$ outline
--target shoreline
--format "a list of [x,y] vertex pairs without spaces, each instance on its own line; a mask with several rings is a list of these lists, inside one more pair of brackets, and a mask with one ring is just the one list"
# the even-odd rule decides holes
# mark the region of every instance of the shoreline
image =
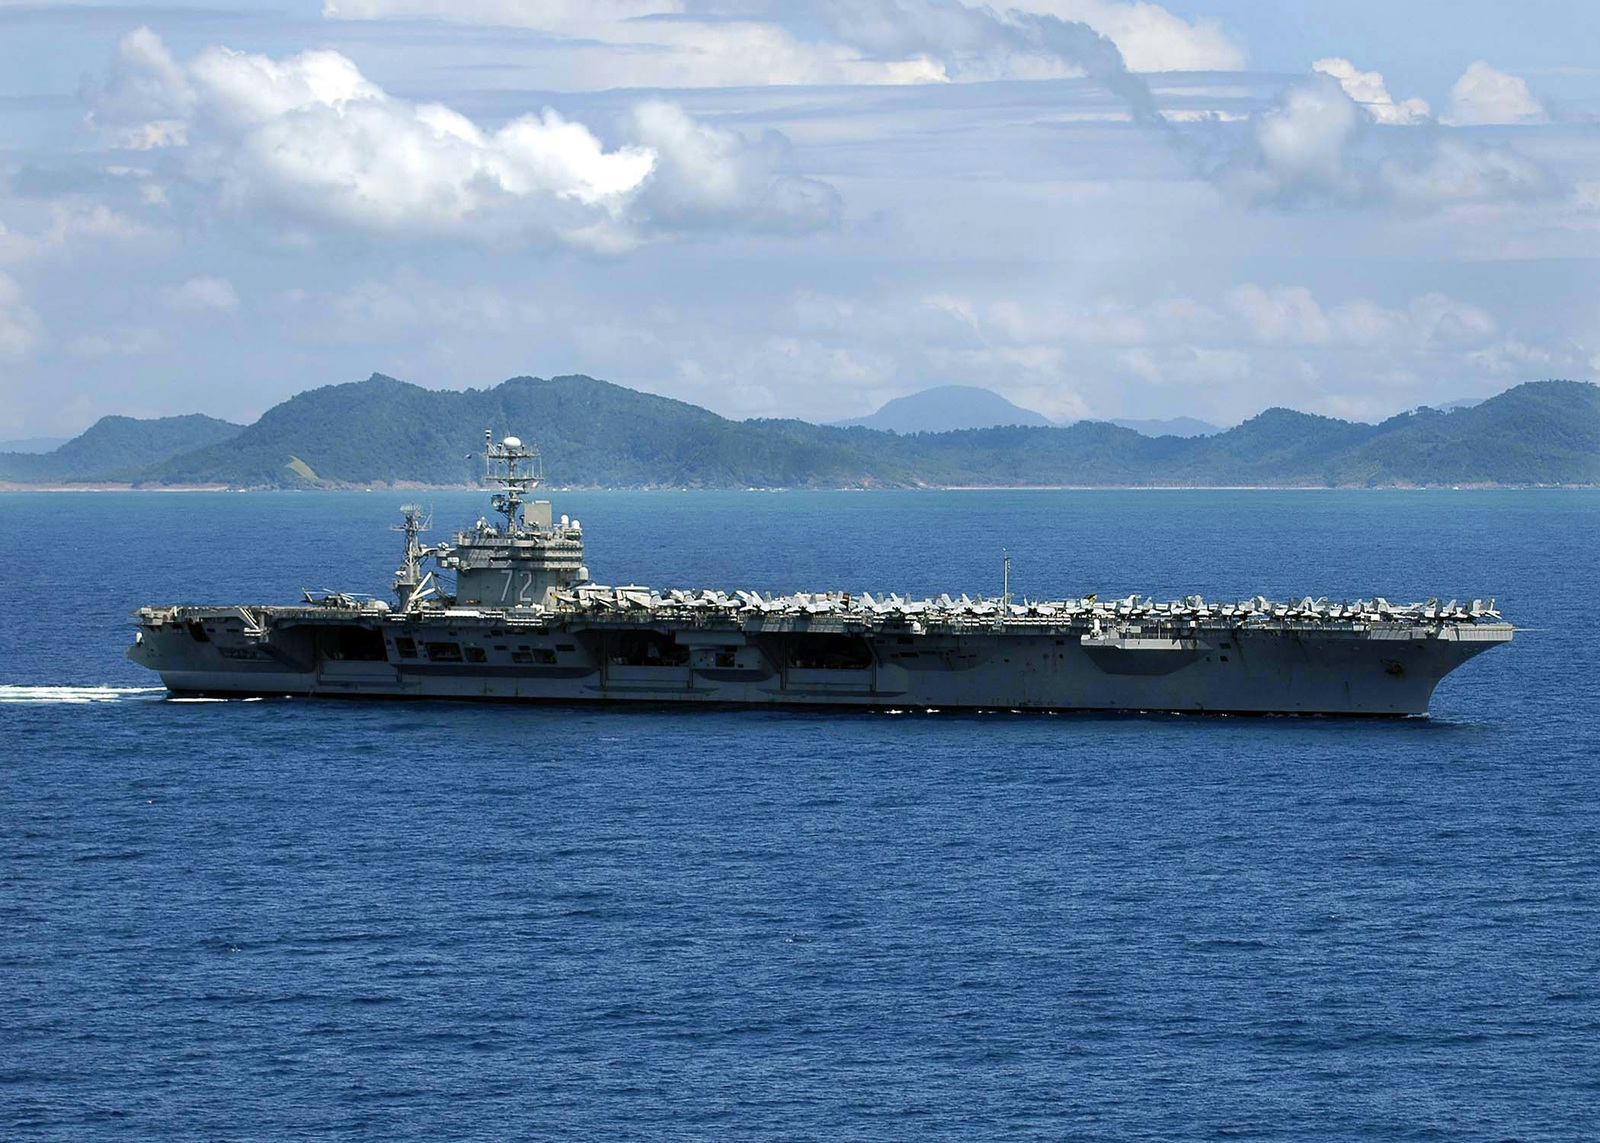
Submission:
[[[1066,484],[1061,485],[847,486],[812,487],[800,486],[707,488],[674,486],[547,486],[539,491],[553,493],[593,492],[754,493],[821,492],[856,493],[899,492],[1009,492],[1118,491],[1138,492],[1267,491],[1290,492],[1497,491],[1530,490],[1559,491],[1595,491],[1600,484],[1525,484],[1465,483],[1461,484],[1319,485],[1137,485],[1115,484],[1096,485]],[[267,487],[239,488],[221,484],[135,486],[127,483],[31,484],[0,482],[0,493],[312,493],[343,492],[390,493],[431,492],[481,492],[481,486],[413,484],[295,488]]]

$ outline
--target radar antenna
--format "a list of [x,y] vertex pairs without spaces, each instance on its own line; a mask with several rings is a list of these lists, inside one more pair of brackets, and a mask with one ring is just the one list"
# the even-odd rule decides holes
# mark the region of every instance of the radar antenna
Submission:
[[405,554],[401,568],[397,570],[393,588],[399,599],[401,610],[406,610],[422,583],[421,562],[429,552],[419,541],[419,534],[431,529],[431,511],[425,515],[422,507],[415,504],[404,504],[400,510],[403,515],[403,523],[391,526],[392,530],[403,531],[405,535]]
[[521,535],[523,530],[522,508],[526,495],[542,481],[542,459],[536,446],[526,445],[517,437],[507,436],[497,443],[493,440],[492,430],[485,430],[486,479],[500,485],[503,491],[495,494],[492,500],[494,508],[506,518],[508,535]]

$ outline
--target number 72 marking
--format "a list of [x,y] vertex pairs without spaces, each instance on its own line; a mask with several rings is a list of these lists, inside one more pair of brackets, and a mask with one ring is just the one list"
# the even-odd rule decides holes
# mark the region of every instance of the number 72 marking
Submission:
[[[531,596],[533,581],[533,573],[529,570],[523,570],[517,598],[518,605],[530,605],[534,602]],[[505,577],[501,597],[501,602],[506,602],[509,597],[511,587],[515,573],[508,568],[500,573]]]

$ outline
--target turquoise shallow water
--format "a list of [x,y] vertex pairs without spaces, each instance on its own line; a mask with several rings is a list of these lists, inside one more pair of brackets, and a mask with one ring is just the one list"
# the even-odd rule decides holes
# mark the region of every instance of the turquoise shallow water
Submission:
[[[556,493],[557,509],[582,518],[596,578],[661,586],[997,592],[1004,545],[1019,594],[1494,596],[1524,632],[1444,681],[1429,721],[978,716],[165,701],[122,655],[125,613],[141,602],[288,601],[303,587],[382,590],[396,558],[395,494],[0,494],[10,604],[0,637],[0,1137],[745,1138],[1588,1138],[1600,1117],[1593,1045],[1600,1041],[1600,686],[1592,625],[1600,494],[1465,492]],[[469,524],[483,498],[436,494],[440,523]]]

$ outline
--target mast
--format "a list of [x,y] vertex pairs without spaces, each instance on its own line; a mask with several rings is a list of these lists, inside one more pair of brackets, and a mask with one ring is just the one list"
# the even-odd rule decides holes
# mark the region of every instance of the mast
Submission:
[[431,528],[431,514],[424,517],[422,508],[415,504],[402,505],[403,524],[392,526],[393,530],[403,531],[405,535],[405,553],[402,565],[396,572],[392,588],[399,598],[400,607],[403,612],[422,582],[421,561],[428,552],[420,543],[419,534]]
[[502,491],[495,494],[492,501],[494,508],[506,518],[507,535],[520,536],[523,531],[522,507],[528,493],[542,481],[542,461],[536,446],[525,446],[518,437],[508,435],[497,443],[493,440],[492,431],[485,429],[486,479],[500,485]]

